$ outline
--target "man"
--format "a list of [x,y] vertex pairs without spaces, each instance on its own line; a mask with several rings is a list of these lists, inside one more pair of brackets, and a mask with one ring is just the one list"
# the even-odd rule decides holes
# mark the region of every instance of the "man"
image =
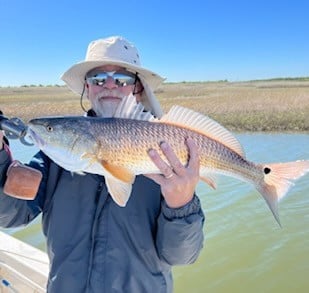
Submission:
[[[125,207],[120,207],[109,197],[103,176],[91,174],[72,174],[57,165],[41,152],[35,155],[29,165],[41,172],[43,176],[35,199],[28,201],[17,199],[0,192],[0,227],[14,227],[27,224],[42,212],[43,230],[47,240],[47,251],[51,264],[47,292],[173,292],[171,269],[173,265],[192,263],[196,260],[203,245],[203,230],[204,216],[198,199],[194,192],[199,176],[199,160],[197,147],[191,140],[187,140],[190,156],[187,166],[182,165],[168,143],[164,142],[160,146],[169,163],[165,162],[155,150],[149,150],[150,157],[162,173],[136,177],[130,199]],[[88,97],[92,108],[88,112],[89,116],[112,117],[118,105],[124,97],[132,94],[154,115],[159,117],[163,114],[152,90],[162,82],[162,78],[141,66],[137,48],[122,37],[111,37],[97,40],[89,44],[85,61],[76,64],[63,74],[62,78],[73,91]],[[10,161],[7,146],[0,141],[0,181],[3,186]]]

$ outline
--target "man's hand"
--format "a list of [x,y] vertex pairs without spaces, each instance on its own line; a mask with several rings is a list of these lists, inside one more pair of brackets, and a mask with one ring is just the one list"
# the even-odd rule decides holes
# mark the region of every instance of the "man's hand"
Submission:
[[199,173],[200,163],[197,144],[195,144],[193,140],[188,138],[186,142],[189,149],[189,161],[187,166],[183,166],[171,147],[168,143],[164,142],[159,146],[170,164],[169,166],[160,156],[157,151],[152,149],[148,153],[154,164],[158,167],[162,174],[146,174],[145,176],[153,180],[161,186],[162,194],[168,206],[172,208],[178,208],[183,206],[192,200],[196,186],[199,180]]

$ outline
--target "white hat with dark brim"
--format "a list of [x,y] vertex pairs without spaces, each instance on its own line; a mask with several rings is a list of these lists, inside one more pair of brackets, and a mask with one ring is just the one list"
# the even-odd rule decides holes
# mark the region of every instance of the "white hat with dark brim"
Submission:
[[153,92],[165,79],[150,70],[141,67],[140,57],[135,46],[122,37],[118,36],[113,36],[107,38],[95,40],[90,43],[87,50],[85,61],[82,61],[74,65],[65,72],[61,77],[61,78],[74,93],[82,94],[83,92],[85,81],[85,77],[87,73],[95,68],[107,65],[115,65],[120,66],[133,73],[137,73],[140,80],[144,88],[141,101],[146,109],[152,112],[156,117],[161,117],[163,112],[158,101]]

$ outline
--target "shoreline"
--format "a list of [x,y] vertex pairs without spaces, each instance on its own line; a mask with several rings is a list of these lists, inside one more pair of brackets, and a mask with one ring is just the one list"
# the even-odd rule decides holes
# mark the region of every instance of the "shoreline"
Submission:
[[[284,80],[280,80],[240,82],[229,82],[225,81],[215,82],[198,82],[164,83],[154,92],[159,100],[164,111],[168,111],[172,105],[180,105],[194,110],[210,117],[232,132],[260,132],[309,133],[309,80]],[[27,86],[23,87],[0,87],[0,108],[8,118],[19,117],[25,122],[32,118],[42,116],[69,115],[83,115],[80,103],[80,97],[72,92],[65,86]],[[88,108],[87,98],[85,96],[82,103]]]

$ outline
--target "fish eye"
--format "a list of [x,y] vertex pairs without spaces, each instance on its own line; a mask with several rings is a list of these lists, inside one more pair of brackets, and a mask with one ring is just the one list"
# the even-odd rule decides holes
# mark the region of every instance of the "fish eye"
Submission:
[[48,132],[52,132],[53,131],[53,127],[49,125],[48,126],[47,124],[46,129]]

